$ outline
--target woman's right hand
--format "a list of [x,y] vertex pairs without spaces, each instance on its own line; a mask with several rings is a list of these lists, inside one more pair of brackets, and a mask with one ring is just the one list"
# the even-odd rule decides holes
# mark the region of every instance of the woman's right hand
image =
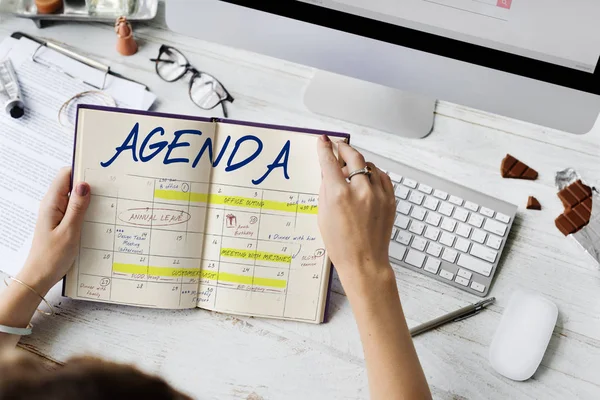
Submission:
[[[327,136],[322,136],[318,143],[318,150],[322,173],[322,181],[319,198],[319,211],[318,216],[320,230],[330,257],[348,294],[348,290],[361,290],[362,283],[367,283],[378,276],[386,278],[393,274],[388,257],[388,249],[395,213],[395,205],[394,188],[389,176],[370,163],[366,163],[363,155],[344,142],[337,144],[339,157],[347,164],[343,169],[333,151],[333,144]],[[349,172],[361,169],[368,165],[372,171],[371,176],[363,175],[355,175],[348,183],[346,179]]]

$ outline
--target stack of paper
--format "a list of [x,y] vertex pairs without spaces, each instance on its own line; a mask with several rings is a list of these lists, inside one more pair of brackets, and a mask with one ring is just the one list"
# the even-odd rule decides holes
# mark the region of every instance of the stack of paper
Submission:
[[[73,146],[73,130],[59,125],[58,112],[63,104],[77,94],[96,89],[85,82],[101,87],[104,79],[104,72],[88,66],[46,47],[38,50],[39,44],[26,38],[19,39],[7,38],[0,45],[0,59],[10,58],[15,68],[24,98],[26,113],[22,119],[14,119],[0,111],[0,261],[0,270],[13,275],[19,271],[28,253],[40,202],[60,167],[71,166]],[[104,92],[111,96],[119,107],[148,110],[156,98],[143,85],[109,75],[106,80]],[[40,62],[32,61],[33,53]],[[4,104],[5,100],[0,94],[0,102]]]

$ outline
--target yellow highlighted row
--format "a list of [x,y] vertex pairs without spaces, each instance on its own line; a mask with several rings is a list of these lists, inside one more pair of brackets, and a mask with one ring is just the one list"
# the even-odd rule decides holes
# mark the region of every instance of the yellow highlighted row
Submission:
[[290,263],[292,259],[291,255],[272,253],[261,251],[254,250],[250,250],[227,248],[222,248],[220,254],[223,257],[235,258],[248,259],[262,261],[278,262],[283,263]]
[[287,280],[247,276],[229,273],[195,269],[177,268],[149,266],[142,266],[134,264],[113,263],[113,272],[132,274],[147,274],[153,276],[171,277],[200,278],[215,280],[225,282],[277,288],[286,288],[287,284]]
[[160,199],[178,201],[203,203],[217,205],[224,205],[236,207],[250,208],[289,212],[296,212],[308,214],[317,214],[319,208],[315,205],[310,205],[276,201],[270,200],[262,200],[239,196],[231,196],[218,194],[214,194],[187,192],[187,193],[175,190],[156,189],[154,193],[154,197]]

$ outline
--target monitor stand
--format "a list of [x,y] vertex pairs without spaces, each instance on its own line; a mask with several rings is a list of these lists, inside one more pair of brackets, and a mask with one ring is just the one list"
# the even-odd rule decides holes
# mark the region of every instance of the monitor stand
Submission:
[[423,138],[429,134],[433,127],[434,113],[436,101],[422,96],[345,76],[318,70],[315,74],[306,91],[304,100],[305,104],[312,112],[410,138]]

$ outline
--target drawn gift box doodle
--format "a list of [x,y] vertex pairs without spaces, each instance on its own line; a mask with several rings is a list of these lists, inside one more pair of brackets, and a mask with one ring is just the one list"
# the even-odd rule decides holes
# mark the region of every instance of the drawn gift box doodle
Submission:
[[229,228],[235,228],[237,225],[237,220],[235,215],[231,214],[227,214],[226,217],[226,227]]

